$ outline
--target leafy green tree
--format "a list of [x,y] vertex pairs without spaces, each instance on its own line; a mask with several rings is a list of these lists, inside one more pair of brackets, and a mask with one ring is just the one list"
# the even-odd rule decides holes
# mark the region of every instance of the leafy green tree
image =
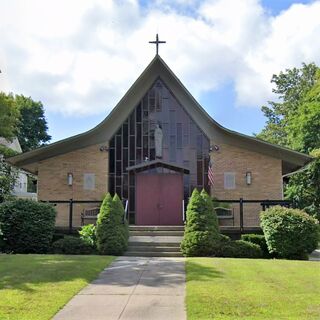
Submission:
[[285,146],[301,152],[309,153],[315,156],[317,159],[307,166],[302,172],[292,175],[288,184],[285,189],[285,194],[287,198],[294,200],[299,209],[303,209],[319,219],[320,217],[320,165],[319,154],[316,149],[320,149],[320,70],[314,63],[309,64],[303,64],[301,69],[294,68],[273,76],[272,82],[277,87],[272,91],[278,94],[279,100],[275,102],[269,102],[269,106],[263,106],[262,110],[267,118],[267,122],[265,127],[257,137],[267,141]]
[[320,148],[320,70],[317,70],[315,78],[315,83],[305,95],[305,96],[302,100],[296,113],[291,116],[288,122],[287,132],[288,138],[288,145],[293,149],[308,153],[315,149]]
[[15,95],[15,101],[16,105],[20,113],[20,121],[17,127],[17,136],[19,140],[21,147],[24,152],[34,149],[43,145],[47,142],[51,140],[51,136],[47,134],[48,129],[47,122],[44,113],[44,109],[42,103],[39,101],[37,102],[31,99],[31,97],[26,97],[22,95]]
[[309,164],[308,164],[304,170],[291,176],[288,185],[286,186],[285,193],[286,198],[293,200],[297,207],[304,210],[308,213],[316,218],[320,221],[320,149],[315,150],[311,153],[316,159]]
[[[282,72],[278,75],[273,75],[271,82],[275,85],[273,92],[278,95],[278,101],[269,101],[268,106],[263,106],[262,110],[267,119],[266,126],[257,136],[257,137],[270,142],[273,143],[288,147],[292,147],[290,141],[289,133],[292,128],[291,120],[295,117],[299,117],[302,111],[301,106],[305,101],[306,97],[309,92],[317,82],[317,77],[318,67],[313,63],[307,64],[303,63],[301,68],[286,69],[286,71]],[[313,129],[306,126],[307,131]]]
[[4,93],[0,92],[0,137],[5,137],[3,138],[9,139],[13,138],[17,133],[17,127],[19,120],[19,112],[17,108],[14,100],[12,96],[11,95],[7,95]]
[[18,153],[17,152],[8,148],[4,146],[0,145],[0,203],[13,198],[12,193],[13,188],[16,182],[18,175],[18,170],[13,167],[7,163],[5,162],[5,158],[16,155]]

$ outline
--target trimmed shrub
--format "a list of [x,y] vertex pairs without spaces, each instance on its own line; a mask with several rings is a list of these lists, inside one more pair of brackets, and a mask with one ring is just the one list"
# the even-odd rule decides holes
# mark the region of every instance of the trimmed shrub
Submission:
[[115,194],[113,198],[115,209],[116,214],[118,214],[120,219],[120,225],[121,231],[123,235],[126,240],[126,245],[125,250],[127,249],[129,234],[129,227],[128,223],[124,218],[125,211],[124,210],[123,204],[121,200],[117,194]]
[[212,255],[215,245],[219,238],[219,232],[218,221],[213,208],[212,201],[208,194],[204,191],[200,192],[196,189],[194,189],[188,205],[186,214],[187,220],[183,239],[181,243],[181,250],[184,256],[208,256]]
[[241,240],[237,240],[235,241],[231,241],[225,244],[222,248],[222,257],[243,258],[258,258],[262,257],[262,251],[259,245],[247,241]]
[[96,228],[94,224],[88,224],[86,225],[81,227],[81,228],[79,231],[80,239],[87,244],[94,248],[96,248],[96,241],[97,243],[96,234]]
[[268,248],[264,235],[256,234],[244,234],[242,235],[241,236],[241,240],[242,240],[253,243],[259,245],[262,251],[264,259],[265,258],[270,258],[275,256],[273,253],[273,255],[269,253]]
[[81,238],[73,236],[65,236],[65,237],[56,241],[52,244],[52,252],[56,254],[70,254],[77,255],[86,254],[90,254],[94,253],[94,251],[93,247],[89,244],[83,241]]
[[54,232],[56,212],[53,206],[46,203],[42,203],[31,200],[18,199],[0,204],[0,227],[5,245],[5,250],[16,253],[46,253],[50,247],[50,246]]
[[220,233],[218,239],[214,243],[212,254],[213,255],[217,257],[222,257],[223,255],[223,251],[225,246],[231,243],[231,239],[228,236],[221,234]]
[[319,224],[317,220],[301,210],[281,207],[279,206],[275,206],[261,213],[261,224],[265,237],[269,252],[277,254],[278,257],[289,259],[307,259],[309,253],[316,249],[319,241]]
[[119,211],[119,205],[117,204],[117,200],[113,201],[112,196],[108,193],[104,199],[102,204],[100,208],[100,212],[98,217],[96,229],[97,245],[98,251],[102,254],[120,255],[126,250],[128,241],[124,233],[123,219]]

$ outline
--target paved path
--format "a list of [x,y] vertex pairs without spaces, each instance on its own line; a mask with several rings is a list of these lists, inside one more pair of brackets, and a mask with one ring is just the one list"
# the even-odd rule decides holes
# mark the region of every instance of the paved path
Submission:
[[169,320],[186,320],[186,315],[184,303],[185,293],[185,262],[184,258],[152,258],[130,257],[119,257],[107,268],[100,274],[99,278],[82,290],[54,317],[54,320],[91,320],[110,319]]

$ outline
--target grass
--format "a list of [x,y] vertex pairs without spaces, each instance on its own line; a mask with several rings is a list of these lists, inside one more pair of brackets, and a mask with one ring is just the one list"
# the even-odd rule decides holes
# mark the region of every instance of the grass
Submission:
[[113,259],[113,257],[103,256],[73,256],[51,255],[10,255],[0,254],[0,320],[15,319],[24,320],[49,319],[71,299],[82,288],[98,276],[98,275]]
[[186,265],[187,277],[187,293],[186,297],[188,320],[197,319],[278,319],[319,319],[320,311],[320,263],[308,261],[235,259],[211,258],[188,258]]

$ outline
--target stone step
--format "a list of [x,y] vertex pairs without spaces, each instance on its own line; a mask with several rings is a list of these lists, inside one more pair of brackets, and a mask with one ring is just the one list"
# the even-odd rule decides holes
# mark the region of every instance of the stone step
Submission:
[[130,225],[129,228],[130,231],[184,231],[184,226],[142,226]]
[[128,250],[126,251],[131,252],[175,252],[179,253],[180,251],[180,247],[178,246],[165,246],[161,245],[157,246],[146,246],[142,245],[134,246],[130,244],[129,243]]
[[182,237],[184,233],[184,231],[173,231],[175,230],[170,231],[166,230],[145,230],[131,231],[131,229],[129,233],[131,237],[132,236],[180,236]]
[[146,257],[183,257],[183,256],[181,252],[169,252],[165,251],[151,252],[131,251],[127,251],[124,255],[125,256]]
[[152,242],[144,241],[146,242],[140,241],[130,241],[129,239],[129,246],[136,246],[134,247],[140,246],[147,247],[145,246],[151,247],[155,247],[155,246],[159,247],[160,246],[169,247],[180,248],[180,242]]

